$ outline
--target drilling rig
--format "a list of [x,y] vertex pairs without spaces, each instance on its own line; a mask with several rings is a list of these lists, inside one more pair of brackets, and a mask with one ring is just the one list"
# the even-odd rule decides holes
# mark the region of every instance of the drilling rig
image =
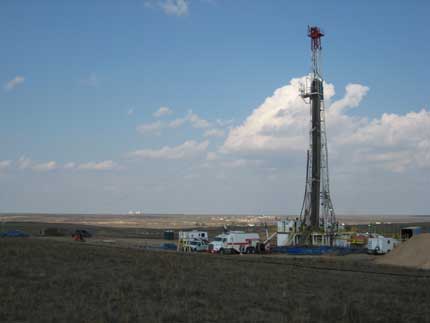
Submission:
[[310,139],[309,148],[307,151],[307,162],[305,191],[300,218],[302,225],[301,244],[312,245],[333,245],[334,237],[337,231],[337,224],[333,206],[330,195],[328,161],[328,154],[325,117],[324,96],[324,83],[321,71],[320,63],[321,59],[321,39],[324,35],[320,28],[315,26],[308,26],[308,35],[311,40],[312,63],[311,72],[305,84],[300,90],[300,94],[306,103],[310,103],[310,131],[309,135]]

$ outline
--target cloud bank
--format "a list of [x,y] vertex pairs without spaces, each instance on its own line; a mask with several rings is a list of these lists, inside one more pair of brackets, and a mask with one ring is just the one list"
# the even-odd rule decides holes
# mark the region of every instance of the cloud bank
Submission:
[[[384,113],[381,117],[370,120],[349,115],[349,110],[358,106],[370,89],[360,84],[347,84],[343,98],[332,102],[336,90],[332,84],[325,84],[326,119],[329,142],[329,150],[333,153],[329,158],[349,160],[357,164],[362,163],[384,168],[391,171],[402,171],[410,167],[430,167],[430,112],[424,109],[418,112],[411,112],[401,115]],[[278,89],[250,114],[242,124],[230,130],[226,139],[220,150],[225,154],[253,155],[270,156],[271,154],[304,153],[308,143],[309,119],[309,105],[305,103],[299,95],[300,84],[304,83],[306,78],[293,78],[289,84]]]
[[117,168],[117,164],[111,160],[105,160],[107,161],[97,162],[91,162],[79,164],[77,167],[77,169],[86,170],[94,170],[98,171],[103,170],[112,170]]
[[12,162],[11,160],[1,160],[0,163],[0,171],[8,168],[11,166]]
[[103,161],[97,162],[87,162],[81,163],[69,162],[62,165],[55,161],[40,162],[36,162],[26,156],[22,156],[14,162],[10,160],[6,160],[0,161],[0,170],[29,170],[37,172],[46,172],[54,170],[62,170],[60,169],[69,170],[112,170],[121,168],[114,161],[110,160]]
[[199,143],[199,142],[192,140],[186,141],[182,144],[173,147],[165,146],[159,149],[143,149],[134,151],[129,155],[132,157],[136,157],[142,159],[169,159],[173,160],[182,159],[189,159],[203,153],[207,150],[209,143],[207,140]]

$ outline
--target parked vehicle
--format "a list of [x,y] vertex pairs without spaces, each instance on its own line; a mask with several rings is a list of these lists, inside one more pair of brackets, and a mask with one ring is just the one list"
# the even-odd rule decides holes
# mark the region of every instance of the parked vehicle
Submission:
[[392,238],[388,238],[381,235],[376,235],[378,236],[371,237],[368,239],[368,243],[367,247],[369,255],[370,254],[385,254],[389,252],[395,248],[398,244],[398,240]]
[[89,231],[82,229],[77,229],[72,235],[73,240],[78,241],[84,242],[85,240],[85,238],[89,238],[93,236],[92,235]]
[[260,238],[258,233],[246,233],[242,231],[229,231],[231,232],[224,233],[217,236],[215,238],[209,245],[209,251],[212,253],[256,253],[259,249],[260,242]]
[[208,233],[205,231],[191,230],[193,231],[180,231],[178,235],[179,236],[178,245],[178,251],[187,252],[202,252],[208,250]]
[[183,239],[182,242],[182,250],[188,252],[204,252],[208,250],[208,244],[206,240],[198,239]]
[[90,238],[92,237],[92,233],[87,230],[83,229],[77,229],[72,236],[78,235],[78,234],[82,236],[84,238]]

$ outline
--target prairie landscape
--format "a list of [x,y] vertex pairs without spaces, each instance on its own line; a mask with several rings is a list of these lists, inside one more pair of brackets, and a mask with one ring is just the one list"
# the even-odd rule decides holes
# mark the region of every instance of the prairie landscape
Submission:
[[422,39],[428,27],[430,1],[281,1],[161,0],[113,1],[46,1],[0,1],[1,40],[0,71],[0,323],[179,323],[430,322],[430,206],[429,191],[430,149],[430,93],[428,86],[430,43]]
[[301,257],[266,255],[227,256],[204,254],[188,254],[132,248],[115,245],[96,245],[89,243],[74,242],[70,239],[48,239],[33,237],[29,238],[0,238],[0,322],[371,322],[430,322],[430,271],[375,265],[373,256],[362,255],[311,257]]

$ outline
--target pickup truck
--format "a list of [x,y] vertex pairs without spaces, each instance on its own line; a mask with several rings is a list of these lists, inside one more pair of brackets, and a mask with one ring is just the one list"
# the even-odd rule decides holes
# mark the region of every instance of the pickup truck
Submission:
[[184,251],[199,252],[204,252],[208,251],[208,244],[205,240],[197,239],[187,239],[183,241],[182,247]]

